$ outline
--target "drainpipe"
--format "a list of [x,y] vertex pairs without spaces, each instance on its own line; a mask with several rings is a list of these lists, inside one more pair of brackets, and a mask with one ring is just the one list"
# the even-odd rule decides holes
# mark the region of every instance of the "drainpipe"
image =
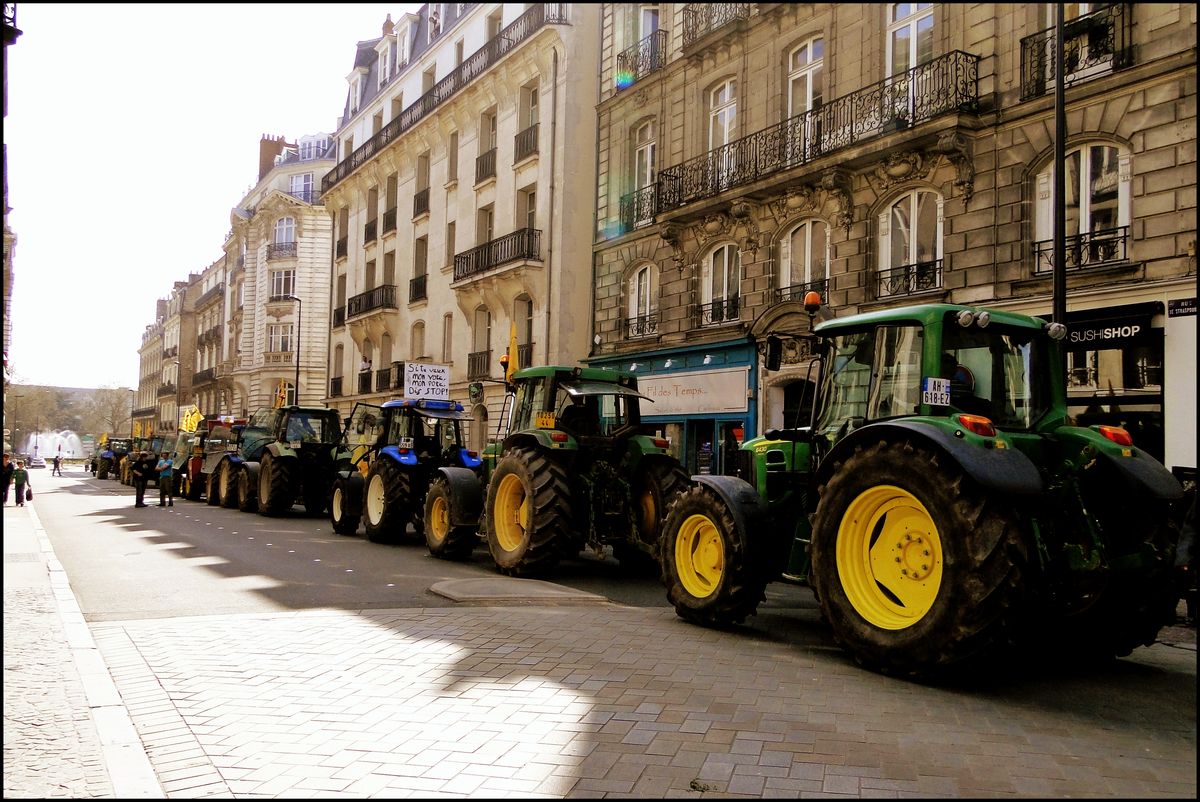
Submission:
[[[594,357],[597,349],[596,313],[597,307],[596,289],[598,286],[598,262],[600,255],[593,249],[591,260],[591,289],[589,301],[589,329],[591,333],[588,337],[588,358]],[[598,189],[601,133],[600,114],[596,114],[596,125],[594,155],[594,175]],[[598,203],[593,203],[593,223],[591,234],[594,245],[597,234],[599,217],[598,210]],[[598,45],[598,53],[603,52],[603,11],[601,11],[601,23],[598,27],[597,33]],[[603,87],[603,81],[597,80],[597,88],[596,109],[602,101]],[[609,123],[611,128],[611,114]]]
[[546,363],[550,364],[550,340],[552,328],[552,310],[554,265],[553,260],[555,229],[556,184],[557,126],[558,68],[558,47],[553,47],[552,53],[551,138],[549,197],[550,195],[547,246],[547,269],[545,335],[546,351]]

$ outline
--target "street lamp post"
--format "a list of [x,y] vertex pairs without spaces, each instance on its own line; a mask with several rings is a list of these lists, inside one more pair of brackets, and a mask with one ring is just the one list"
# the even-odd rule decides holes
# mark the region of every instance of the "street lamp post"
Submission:
[[136,399],[136,389],[130,389],[131,396],[130,419],[130,432],[131,440],[134,436],[134,407]]
[[302,300],[298,297],[294,295],[287,295],[288,299],[296,301],[298,305],[296,331],[294,336],[295,358],[296,363],[295,374],[295,379],[294,404],[299,404],[300,357],[300,339],[302,312]]

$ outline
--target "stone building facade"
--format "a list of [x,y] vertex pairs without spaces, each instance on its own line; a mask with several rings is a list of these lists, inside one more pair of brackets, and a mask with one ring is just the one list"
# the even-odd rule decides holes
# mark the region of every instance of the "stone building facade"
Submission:
[[[587,350],[590,333],[590,251],[593,204],[599,6],[588,4],[468,4],[428,4],[394,22],[388,17],[378,38],[359,42],[348,81],[350,88],[336,138],[339,163],[323,182],[324,201],[334,219],[336,244],[332,282],[333,310],[327,403],[347,414],[356,400],[378,401],[402,394],[404,362],[423,361],[448,365],[451,397],[473,409],[472,443],[480,448],[504,398],[499,361],[515,326],[520,364],[575,363]],[[472,383],[483,390],[467,398]]]
[[[646,420],[668,434],[691,471],[724,472],[736,443],[769,427],[795,424],[808,375],[806,291],[817,290],[833,316],[933,300],[986,305],[1040,315],[1051,314],[1054,107],[1052,4],[666,4],[603,4],[594,307],[597,344],[590,362],[635,371],[644,390],[659,399]],[[1075,333],[1069,353],[1072,412],[1123,423],[1170,467],[1195,470],[1195,9],[1181,4],[1080,5],[1065,27],[1068,324]],[[765,372],[761,347],[768,334],[784,335],[784,369]]]

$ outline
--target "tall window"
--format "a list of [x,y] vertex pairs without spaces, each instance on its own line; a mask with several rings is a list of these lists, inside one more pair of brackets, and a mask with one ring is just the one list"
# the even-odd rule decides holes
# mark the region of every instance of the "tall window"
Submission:
[[490,204],[478,210],[477,215],[477,236],[476,240],[477,244],[482,244],[488,242],[493,238],[494,230],[494,206]]
[[634,189],[641,189],[654,183],[656,172],[656,125],[654,121],[647,121],[635,129],[633,140],[634,144],[633,165]]
[[657,310],[657,290],[656,285],[657,265],[647,264],[638,268],[630,278],[628,288],[628,300],[629,336],[638,336],[654,333],[657,329],[657,322],[654,318]]
[[811,289],[824,293],[824,286],[814,286],[828,279],[829,250],[828,225],[819,219],[799,222],[780,242],[780,252],[778,278],[779,298],[783,300],[791,298],[802,299],[803,293]]
[[792,51],[789,58],[788,93],[788,118],[792,117],[819,107],[823,97],[822,87],[823,83],[823,38],[817,37],[801,45]]
[[306,202],[312,202],[313,198],[312,188],[313,186],[313,175],[309,172],[304,174],[291,176],[290,181],[290,194]]
[[877,293],[879,297],[916,292],[941,286],[939,261],[942,257],[943,201],[939,194],[930,190],[913,190],[898,198],[879,217],[880,241],[879,253],[880,281]]
[[[1122,153],[1117,146],[1095,142],[1067,152],[1065,162],[1065,204],[1068,265],[1114,261],[1126,258],[1125,245],[1131,218],[1131,156]],[[1051,269],[1052,263],[1054,165],[1051,161],[1036,177],[1036,248],[1041,257],[1036,269]]]
[[274,244],[286,244],[295,242],[295,220],[291,217],[284,217],[277,221],[274,228]]
[[411,353],[410,358],[415,360],[428,357],[425,353],[425,325],[423,321],[417,321],[412,325],[410,342],[411,344]]
[[444,364],[452,362],[453,347],[453,318],[452,314],[448,313],[444,315],[442,323],[442,345],[441,360]]
[[739,319],[740,273],[740,256],[735,245],[731,243],[716,248],[704,261],[702,267],[702,323],[717,323]]
[[896,3],[889,6],[888,46],[887,56],[889,69],[888,77],[900,75],[913,67],[933,59],[933,3]]
[[428,264],[428,238],[424,236],[417,238],[414,242],[414,262],[413,273],[414,277],[423,277],[427,274]]
[[491,317],[490,312],[486,306],[480,306],[474,312],[472,332],[473,352],[482,352],[490,350],[491,334]]
[[659,30],[659,5],[643,5],[639,7],[639,40],[649,36]]
[[479,149],[481,153],[495,148],[497,140],[497,115],[495,109],[491,109],[481,114],[480,133],[480,142]]
[[[709,150],[719,148],[732,142],[736,138],[737,82],[731,78],[710,91],[709,96]],[[713,166],[715,170],[712,189],[719,191],[726,189],[734,183],[736,177],[737,159],[732,148],[725,148],[715,157]]]
[[275,270],[271,271],[271,296],[277,298],[295,294],[295,269],[287,269],[285,270]]
[[456,251],[456,221],[451,220],[447,223],[446,232],[445,264],[453,264],[454,258]]
[[522,128],[527,128],[539,123],[539,87],[536,81],[522,87],[521,93],[521,106]]
[[458,130],[451,132],[449,136],[447,157],[448,161],[448,180],[457,180],[458,176]]
[[270,324],[267,328],[268,340],[267,347],[267,351],[272,352],[289,352],[293,350],[293,324],[290,323],[286,324]]
[[535,186],[532,185],[518,192],[518,210],[519,220],[525,228],[532,229],[536,229],[537,200]]
[[390,76],[390,72],[389,53],[390,45],[385,43],[382,50],[379,52],[377,68],[378,72],[377,81],[379,87],[382,87],[387,81]]

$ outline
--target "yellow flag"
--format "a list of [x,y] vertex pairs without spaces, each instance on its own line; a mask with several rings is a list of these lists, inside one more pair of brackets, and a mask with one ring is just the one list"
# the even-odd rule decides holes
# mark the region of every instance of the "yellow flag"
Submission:
[[136,421],[135,421],[133,425],[133,437],[136,438],[141,435],[141,423]]
[[513,373],[519,369],[518,360],[518,350],[517,333],[515,321],[512,321],[510,325],[510,336],[508,348],[508,363],[505,375],[505,381],[511,381]]
[[276,408],[280,408],[284,406],[286,401],[287,387],[287,383],[286,379],[280,379],[277,390],[274,407]]

